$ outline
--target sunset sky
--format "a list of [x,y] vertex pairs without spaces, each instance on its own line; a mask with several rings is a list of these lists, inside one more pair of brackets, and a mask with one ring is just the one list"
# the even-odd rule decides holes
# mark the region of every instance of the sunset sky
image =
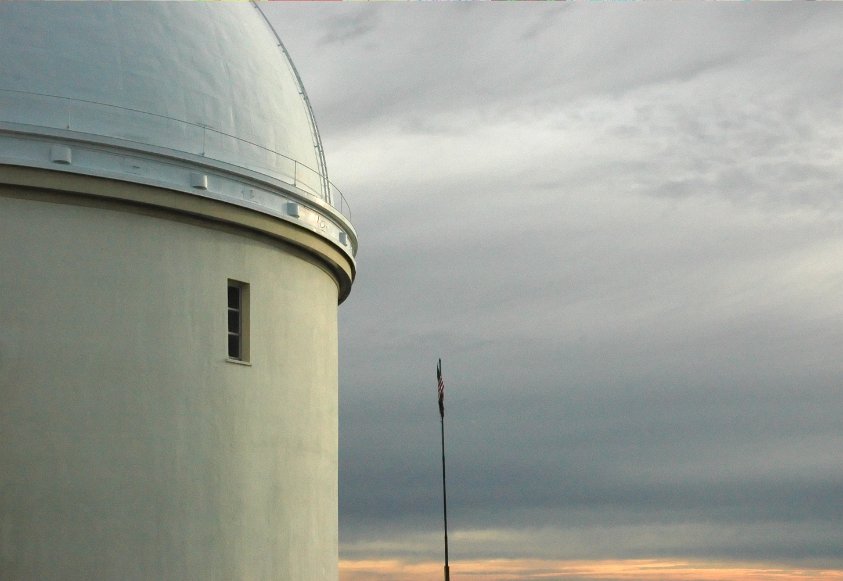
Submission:
[[843,79],[843,9],[826,3],[324,4],[262,4],[297,65],[316,112],[332,181],[347,195],[360,240],[357,283],[340,310],[340,553],[342,581],[442,579],[441,458],[434,365],[441,356],[445,375],[450,551],[453,580],[739,580],[843,579]]

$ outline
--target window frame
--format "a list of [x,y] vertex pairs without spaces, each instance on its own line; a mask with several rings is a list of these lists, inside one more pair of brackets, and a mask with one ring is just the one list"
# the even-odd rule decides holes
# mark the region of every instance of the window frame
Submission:
[[238,363],[250,363],[250,336],[249,313],[250,309],[249,292],[249,283],[232,279],[227,279],[226,310],[227,339],[226,343],[227,361]]

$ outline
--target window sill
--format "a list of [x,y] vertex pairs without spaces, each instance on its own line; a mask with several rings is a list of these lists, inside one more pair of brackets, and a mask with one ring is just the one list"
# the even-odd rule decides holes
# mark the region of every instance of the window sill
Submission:
[[228,364],[229,363],[245,366],[252,366],[252,363],[249,361],[245,361],[237,359],[230,358],[226,358],[225,360]]

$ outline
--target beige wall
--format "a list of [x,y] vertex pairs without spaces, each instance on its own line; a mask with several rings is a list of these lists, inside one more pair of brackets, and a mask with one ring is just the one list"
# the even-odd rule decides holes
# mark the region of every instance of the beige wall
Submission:
[[[219,579],[336,580],[337,570],[337,282],[327,270],[282,243],[236,230],[113,207],[35,201],[22,189],[13,197],[0,195],[0,579]],[[251,284],[251,366],[226,362],[226,282],[230,277]]]

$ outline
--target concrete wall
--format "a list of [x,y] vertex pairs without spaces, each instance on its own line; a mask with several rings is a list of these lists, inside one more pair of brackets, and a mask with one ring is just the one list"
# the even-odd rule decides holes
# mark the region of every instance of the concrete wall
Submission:
[[[194,220],[175,219],[93,201],[86,205],[32,199],[33,192],[20,190],[18,197],[0,194],[0,580],[95,579],[279,579],[297,581],[337,579],[337,282],[314,260],[271,239]],[[227,362],[226,283],[229,278],[250,283],[251,321],[251,365]]]

